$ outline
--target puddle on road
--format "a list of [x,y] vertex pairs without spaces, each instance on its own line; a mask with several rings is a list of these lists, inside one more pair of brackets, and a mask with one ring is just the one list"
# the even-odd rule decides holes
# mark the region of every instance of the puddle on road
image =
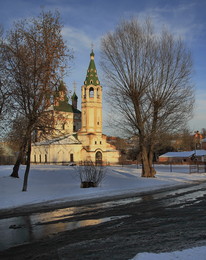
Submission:
[[[0,219],[0,229],[1,233],[0,240],[0,251],[4,250],[11,247],[25,243],[31,242],[55,234],[65,231],[79,228],[88,226],[92,226],[100,224],[106,222],[127,217],[130,215],[119,216],[115,216],[97,219],[88,219],[88,216],[92,214],[99,209],[115,207],[128,204],[134,202],[139,202],[143,199],[139,197],[132,197],[134,198],[129,198],[112,201],[101,203],[94,204],[86,206],[64,208],[49,212],[36,214],[33,214],[29,216],[24,216],[16,217],[5,219]],[[71,221],[69,220],[74,217],[83,217],[86,219],[79,221]]]
[[[94,226],[102,223],[119,219],[129,217],[129,215],[119,216],[114,216],[98,219],[88,219],[77,221],[69,221],[69,219],[62,216],[55,216],[56,212],[55,212],[37,214],[29,216],[24,216],[5,219],[0,220],[0,228],[1,232],[0,241],[0,251],[5,250],[11,247],[41,239],[64,231],[73,230],[78,228],[90,226]],[[48,217],[50,213],[50,218]],[[47,221],[50,219],[50,222]]]
[[188,204],[192,202],[194,204],[199,203],[200,200],[205,196],[206,196],[206,183],[202,184],[200,189],[197,189],[200,187],[196,186],[184,188],[181,188],[181,189],[162,193],[154,195],[153,196],[154,199],[160,199],[165,198],[160,204],[162,203],[165,207],[177,206],[178,207],[183,208],[189,205],[193,205],[192,204]]
[[[139,203],[144,201],[148,201],[148,203],[154,199],[158,200],[159,206],[162,202],[163,206],[167,208],[173,205],[181,206],[185,202],[195,201],[196,204],[199,198],[205,196],[206,194],[205,184],[200,186],[203,188],[198,190],[198,187],[193,187],[183,188],[178,190],[145,195],[139,197],[135,197],[100,203],[79,207],[71,207],[44,213],[34,214],[27,216],[14,217],[0,220],[0,229],[1,233],[0,240],[0,251],[4,250],[11,247],[25,243],[27,243],[53,235],[67,230],[71,230],[83,227],[94,226],[106,222],[118,219],[129,217],[128,215],[108,217],[97,219],[89,219],[95,211],[107,208],[122,206],[132,203]],[[70,220],[75,217],[80,217],[85,220],[75,221]],[[164,201],[160,199],[165,198]]]

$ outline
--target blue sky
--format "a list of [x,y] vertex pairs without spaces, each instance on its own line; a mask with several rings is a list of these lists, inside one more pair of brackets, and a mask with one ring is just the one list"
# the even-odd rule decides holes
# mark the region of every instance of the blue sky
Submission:
[[[181,36],[192,53],[194,62],[194,70],[193,81],[196,88],[196,103],[194,117],[189,123],[191,130],[200,130],[206,127],[206,32],[206,0],[119,0],[45,0],[0,0],[0,23],[6,29],[10,28],[15,20],[37,16],[43,7],[45,11],[58,9],[61,15],[62,21],[64,25],[63,34],[68,46],[73,49],[75,58],[71,71],[65,81],[69,90],[73,91],[73,83],[75,80],[77,87],[77,92],[80,102],[80,89],[84,82],[89,61],[89,56],[91,49],[91,43],[94,43],[95,60],[100,82],[103,82],[103,76],[99,65],[100,59],[99,51],[101,37],[108,32],[113,30],[117,24],[122,18],[127,19],[127,18],[136,17],[141,20],[150,15],[157,30],[161,30],[162,26],[166,26],[173,34]],[[104,113],[105,120],[108,114]],[[102,84],[104,89],[107,87]],[[104,109],[106,107],[104,102]]]

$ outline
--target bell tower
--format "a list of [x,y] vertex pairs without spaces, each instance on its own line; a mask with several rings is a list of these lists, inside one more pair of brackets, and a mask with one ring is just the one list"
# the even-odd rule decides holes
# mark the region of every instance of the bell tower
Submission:
[[82,127],[80,131],[83,134],[89,134],[102,135],[102,87],[100,84],[97,74],[97,72],[94,60],[94,54],[93,49],[90,55],[90,61],[86,77],[84,84],[81,89],[82,105],[81,110],[82,108]]

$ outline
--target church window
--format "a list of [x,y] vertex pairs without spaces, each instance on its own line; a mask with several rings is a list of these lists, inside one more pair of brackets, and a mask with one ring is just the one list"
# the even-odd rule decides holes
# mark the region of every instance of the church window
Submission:
[[74,162],[74,155],[72,154],[70,154],[70,162]]
[[91,79],[90,83],[93,84],[93,81]]
[[94,97],[94,90],[92,86],[89,90],[89,97],[92,98]]
[[63,123],[62,126],[62,130],[65,130],[65,123]]
[[99,122],[97,122],[97,125],[99,125]]
[[47,154],[45,154],[45,163],[47,163]]
[[95,141],[95,144],[97,144],[97,141]]
[[84,98],[86,98],[86,88],[84,88]]
[[41,164],[41,153],[39,156],[39,161]]
[[100,143],[101,144],[102,144],[101,140]]

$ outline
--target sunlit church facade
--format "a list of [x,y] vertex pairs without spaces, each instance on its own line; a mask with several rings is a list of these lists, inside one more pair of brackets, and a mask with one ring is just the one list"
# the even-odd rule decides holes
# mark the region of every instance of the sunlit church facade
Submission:
[[81,88],[81,112],[77,108],[78,98],[74,90],[72,97],[72,104],[68,104],[67,91],[63,82],[61,83],[54,96],[54,102],[50,109],[55,115],[55,130],[51,136],[43,140],[39,138],[38,142],[33,143],[32,146],[31,163],[63,164],[72,163],[80,163],[86,161],[91,161],[96,163],[115,164],[119,162],[120,154],[113,145],[107,143],[106,139],[107,137],[102,132],[102,86],[100,85],[94,60],[93,50],[90,55],[90,61],[84,84]]

